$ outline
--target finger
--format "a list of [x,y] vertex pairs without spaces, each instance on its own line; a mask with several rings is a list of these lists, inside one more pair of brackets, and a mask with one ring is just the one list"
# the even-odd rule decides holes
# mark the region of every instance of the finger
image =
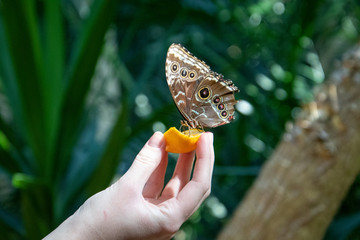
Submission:
[[179,193],[177,197],[177,203],[179,207],[179,211],[183,214],[184,219],[187,219],[200,205],[203,201],[210,193],[211,187],[211,183],[214,161],[213,138],[212,133],[204,133],[200,138],[198,142],[196,151],[197,159],[195,165],[193,174],[193,178],[184,187]]
[[163,199],[168,199],[177,196],[177,195],[182,188],[188,183],[191,175],[191,171],[193,166],[195,151],[187,153],[180,154],[172,177],[164,189],[162,194],[161,195]]
[[157,199],[161,192],[163,188],[165,175],[168,162],[168,156],[166,151],[162,156],[160,164],[158,166],[147,181],[143,190],[143,194],[144,198],[153,198]]
[[165,150],[165,141],[162,133],[156,131],[153,135],[140,151],[129,169],[122,178],[127,179],[128,184],[132,184],[136,191],[137,190],[142,191],[146,183],[154,171],[158,166],[166,153]]
[[213,139],[213,135],[211,132],[207,132],[205,136],[206,138],[201,140],[197,147],[196,151],[197,159],[194,169],[193,177],[192,180],[199,182],[204,182],[209,181],[207,182],[211,183],[213,169],[214,163],[214,158]]

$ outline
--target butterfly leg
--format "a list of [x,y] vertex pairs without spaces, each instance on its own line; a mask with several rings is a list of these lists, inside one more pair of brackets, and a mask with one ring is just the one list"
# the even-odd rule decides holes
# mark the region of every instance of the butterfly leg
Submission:
[[205,131],[202,125],[199,125],[201,129],[202,132],[206,132]]
[[197,120],[193,119],[193,120],[189,122],[185,120],[181,120],[180,132],[184,132],[182,131],[183,127],[187,130],[183,130],[185,131],[188,130],[189,137],[191,135],[191,131],[189,130],[193,129],[197,129],[201,132],[205,132],[205,131],[202,125],[199,124]]
[[[184,120],[181,120],[181,122],[180,131],[183,132],[183,126],[185,130],[184,131],[192,129],[191,128],[188,122]],[[188,131],[189,135],[190,137],[190,131]]]

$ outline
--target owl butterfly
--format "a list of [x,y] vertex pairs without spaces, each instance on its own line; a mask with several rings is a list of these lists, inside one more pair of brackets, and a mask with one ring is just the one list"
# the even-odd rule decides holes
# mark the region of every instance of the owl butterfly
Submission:
[[191,128],[212,128],[229,123],[234,119],[234,106],[237,102],[234,96],[239,90],[231,80],[225,80],[222,75],[212,71],[208,65],[194,56],[180,44],[172,44],[168,49],[165,67],[167,81],[170,91],[178,109],[184,118],[181,125],[185,125]]

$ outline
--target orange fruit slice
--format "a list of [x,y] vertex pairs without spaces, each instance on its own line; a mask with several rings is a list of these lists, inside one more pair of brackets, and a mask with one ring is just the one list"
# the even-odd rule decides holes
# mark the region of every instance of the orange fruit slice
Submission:
[[167,130],[164,134],[164,135],[166,142],[166,150],[167,152],[178,153],[185,153],[190,152],[196,149],[196,144],[198,140],[203,132],[202,130],[198,129],[193,129],[187,130],[183,132],[178,131],[175,127],[171,127],[171,128]]

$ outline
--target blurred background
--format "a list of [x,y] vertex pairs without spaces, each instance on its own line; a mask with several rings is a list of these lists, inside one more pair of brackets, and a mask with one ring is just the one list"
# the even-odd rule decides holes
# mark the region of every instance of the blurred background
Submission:
[[[360,20],[360,2],[356,0],[296,0],[292,1],[264,0],[197,0],[152,0],[64,0],[60,1],[42,0],[0,0],[0,231],[3,239],[40,239],[70,215],[91,195],[105,188],[127,170],[136,155],[154,131],[165,131],[172,126],[179,127],[181,118],[172,99],[166,82],[164,69],[167,49],[173,43],[180,43],[215,70],[234,82],[241,90],[235,97],[241,101],[236,105],[236,119],[233,123],[214,129],[216,158],[211,195],[200,208],[182,227],[174,239],[214,239],[231,215],[256,177],[264,161],[271,155],[288,123],[298,114],[301,106],[312,100],[312,89],[325,80],[339,61],[343,53],[359,42]],[[324,239],[360,239],[360,182],[357,178]],[[169,178],[178,155],[169,154]]]

